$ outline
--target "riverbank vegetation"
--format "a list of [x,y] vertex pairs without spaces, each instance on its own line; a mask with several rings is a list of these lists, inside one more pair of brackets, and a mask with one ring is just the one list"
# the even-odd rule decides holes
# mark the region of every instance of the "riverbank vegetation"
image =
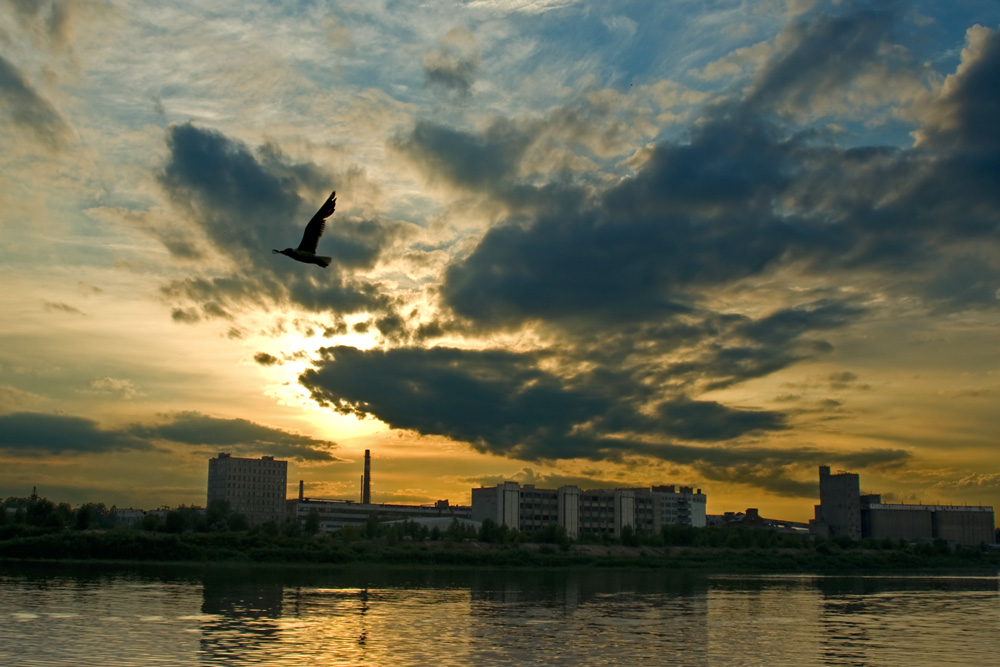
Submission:
[[236,562],[324,564],[375,563],[437,566],[542,567],[643,567],[758,572],[882,571],[936,569],[1000,571],[1000,552],[985,547],[952,547],[943,541],[915,545],[893,540],[872,541],[830,540],[757,528],[715,526],[704,528],[672,525],[651,536],[626,529],[621,536],[571,540],[558,525],[529,535],[486,520],[478,529],[455,521],[444,529],[407,521],[380,521],[374,516],[364,525],[344,528],[333,534],[321,532],[316,518],[248,527],[245,520],[222,505],[203,510],[184,508],[148,514],[129,528],[115,520],[115,512],[99,505],[71,508],[37,498],[6,500],[0,521],[0,560],[66,560]]

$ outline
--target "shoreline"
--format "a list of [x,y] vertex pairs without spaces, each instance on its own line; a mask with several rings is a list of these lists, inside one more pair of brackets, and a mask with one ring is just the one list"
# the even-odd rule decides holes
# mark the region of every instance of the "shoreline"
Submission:
[[941,572],[1000,573],[1000,551],[963,548],[952,551],[938,545],[872,549],[858,545],[787,548],[662,546],[629,546],[613,544],[488,543],[468,540],[388,543],[384,540],[337,541],[325,535],[317,538],[263,538],[259,535],[190,533],[175,534],[116,531],[68,531],[0,540],[0,568],[23,564],[57,564],[235,566],[330,569],[356,567],[444,569],[604,569],[615,568],[745,574]]

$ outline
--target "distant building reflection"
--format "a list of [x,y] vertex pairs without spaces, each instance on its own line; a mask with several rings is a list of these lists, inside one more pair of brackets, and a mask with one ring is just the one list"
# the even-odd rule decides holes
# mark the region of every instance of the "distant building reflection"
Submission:
[[278,621],[283,616],[284,587],[281,583],[237,582],[227,577],[223,578],[206,577],[203,586],[202,614],[207,617],[201,625],[200,656],[202,663],[214,665],[239,665],[257,661],[252,657],[259,652],[269,653],[272,645],[281,641],[281,630]]

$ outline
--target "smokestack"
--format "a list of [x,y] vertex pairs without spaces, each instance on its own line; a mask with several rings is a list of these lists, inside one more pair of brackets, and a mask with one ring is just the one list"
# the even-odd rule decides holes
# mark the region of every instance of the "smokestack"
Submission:
[[300,479],[299,484],[299,489],[298,500],[303,502],[304,498],[304,481]]
[[371,467],[370,450],[365,450],[365,455],[364,472],[362,492],[362,504],[370,504],[371,476]]

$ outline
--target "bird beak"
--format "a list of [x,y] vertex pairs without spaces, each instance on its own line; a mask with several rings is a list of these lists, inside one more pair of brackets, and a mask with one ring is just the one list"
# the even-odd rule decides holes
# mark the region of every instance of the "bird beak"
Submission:
[[278,250],[274,249],[272,250],[272,254],[280,254]]

